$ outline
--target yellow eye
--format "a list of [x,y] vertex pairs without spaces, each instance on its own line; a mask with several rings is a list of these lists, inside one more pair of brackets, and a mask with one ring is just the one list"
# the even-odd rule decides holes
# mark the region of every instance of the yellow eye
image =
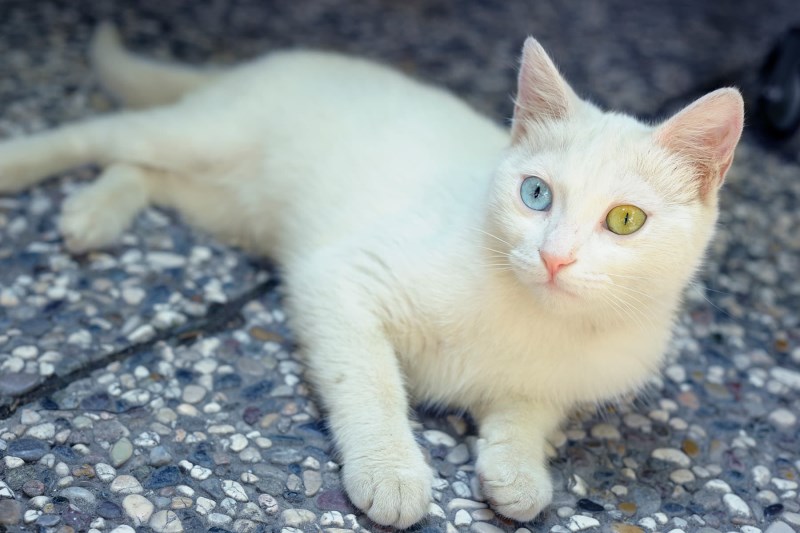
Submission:
[[633,205],[622,205],[614,207],[610,210],[607,216],[606,221],[608,229],[614,233],[620,235],[626,235],[631,234],[639,230],[644,224],[647,217],[643,210]]

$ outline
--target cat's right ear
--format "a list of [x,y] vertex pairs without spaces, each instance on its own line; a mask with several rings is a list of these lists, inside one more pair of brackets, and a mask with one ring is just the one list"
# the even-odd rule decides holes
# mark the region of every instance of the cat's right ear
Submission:
[[524,44],[520,67],[514,113],[512,124],[512,142],[517,142],[525,135],[526,125],[532,122],[540,122],[564,119],[572,112],[579,100],[577,96],[562,76],[553,62],[538,41],[532,37],[528,37]]

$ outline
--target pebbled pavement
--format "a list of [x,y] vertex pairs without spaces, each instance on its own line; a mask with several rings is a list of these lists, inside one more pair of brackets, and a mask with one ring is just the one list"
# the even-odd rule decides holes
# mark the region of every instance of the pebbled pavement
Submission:
[[[250,258],[183,225],[173,214],[148,209],[115,248],[76,257],[66,254],[54,225],[63,197],[96,171],[82,168],[20,195],[0,198],[0,531],[174,531],[379,530],[349,504],[340,487],[335,454],[284,321],[276,275],[268,263]],[[469,419],[457,413],[419,412],[419,437],[439,475],[430,516],[416,528],[425,531],[583,531],[726,531],[786,533],[800,529],[800,425],[800,241],[794,229],[800,224],[798,162],[748,132],[723,193],[719,232],[699,281],[688,291],[664,375],[639,399],[577,414],[554,440],[552,468],[557,492],[553,506],[531,524],[514,524],[494,515],[483,503],[473,470],[475,435]],[[736,82],[751,92],[755,69],[779,32],[800,19],[793,2],[785,0],[741,4],[690,2],[425,2],[227,1],[0,1],[0,137],[10,137],[110,110],[115,106],[98,87],[85,62],[86,42],[99,19],[115,19],[130,46],[148,55],[194,62],[229,63],[286,46],[326,47],[376,58],[452,89],[499,121],[509,117],[516,55],[525,34],[541,39],[579,92],[605,105],[652,117],[660,116],[705,87]]]

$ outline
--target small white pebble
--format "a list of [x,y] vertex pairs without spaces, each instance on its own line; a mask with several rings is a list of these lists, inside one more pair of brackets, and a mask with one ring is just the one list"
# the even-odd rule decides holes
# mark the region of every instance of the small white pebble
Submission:
[[722,480],[718,479],[713,479],[706,482],[705,487],[707,489],[713,491],[727,494],[732,492],[730,485],[726,482]]
[[771,473],[769,469],[765,466],[761,465],[757,465],[751,470],[753,477],[754,481],[757,487],[762,488],[766,487],[769,483],[771,479]]
[[574,515],[570,520],[567,527],[574,532],[581,531],[599,526],[600,522],[596,518],[580,515]]
[[237,433],[232,435],[230,439],[230,449],[234,452],[238,453],[239,452],[248,446],[248,440],[243,434]]
[[621,437],[619,430],[614,426],[610,424],[606,423],[600,423],[593,426],[591,430],[591,436],[594,438],[604,440],[619,440]]
[[472,522],[472,518],[467,510],[462,509],[457,511],[454,518],[454,525],[457,527],[462,527],[469,526]]
[[775,477],[773,477],[771,481],[776,488],[781,491],[787,491],[796,490],[798,487],[798,483],[794,481]]
[[444,519],[447,518],[445,513],[443,510],[438,504],[431,502],[429,506],[428,514],[434,516]]
[[671,472],[670,476],[670,480],[677,484],[684,484],[693,482],[695,479],[695,475],[691,470],[685,469],[679,469]]
[[211,476],[212,472],[210,469],[203,467],[199,465],[196,465],[191,468],[190,472],[190,476],[195,479],[200,480],[204,480]]
[[433,445],[443,445],[447,447],[454,447],[456,443],[455,439],[449,435],[441,431],[435,430],[427,430],[423,432],[423,436],[427,441]]
[[143,488],[140,483],[135,477],[128,475],[120,475],[111,482],[110,487],[111,491],[120,494],[137,494],[143,492]]
[[783,429],[789,429],[795,425],[797,421],[797,416],[792,412],[785,408],[780,408],[775,410],[768,416],[768,420],[777,427]]
[[573,483],[570,489],[574,494],[581,497],[585,497],[588,493],[587,483],[579,476],[576,473],[572,478]]
[[769,490],[762,490],[757,493],[756,498],[759,502],[766,506],[774,504],[779,502],[779,498],[773,491]]
[[723,502],[731,515],[742,517],[751,517],[751,511],[749,507],[743,499],[737,495],[732,493],[728,493],[723,496]]
[[249,499],[241,484],[235,481],[231,480],[223,480],[222,485],[223,492],[228,496],[239,502],[245,502],[249,501]]
[[691,462],[690,458],[683,452],[675,448],[657,448],[650,455],[655,459],[675,464],[683,468],[687,468],[690,466]]
[[24,465],[24,460],[20,458],[12,456],[6,456],[4,459],[5,464],[8,469],[14,469]]
[[196,499],[196,511],[200,514],[204,516],[211,512],[215,508],[217,504],[216,502],[210,499],[201,496]]
[[611,487],[611,492],[617,496],[620,497],[624,496],[628,494],[628,488],[622,485],[615,485]]

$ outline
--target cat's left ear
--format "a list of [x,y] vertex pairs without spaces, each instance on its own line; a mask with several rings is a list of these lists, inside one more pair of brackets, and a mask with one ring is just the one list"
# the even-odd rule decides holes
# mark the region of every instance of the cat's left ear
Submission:
[[742,133],[744,118],[744,102],[738,90],[731,88],[724,88],[710,93],[691,104],[656,129],[655,134],[655,141],[665,148],[685,156],[695,168],[700,192],[703,197],[710,191],[715,190],[721,185],[733,159],[734,152]]

